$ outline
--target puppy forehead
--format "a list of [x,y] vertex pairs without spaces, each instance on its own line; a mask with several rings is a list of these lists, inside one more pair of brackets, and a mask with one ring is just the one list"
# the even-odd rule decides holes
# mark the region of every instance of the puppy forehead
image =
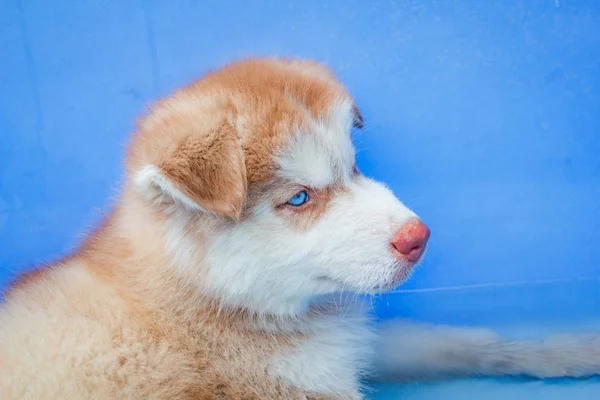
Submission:
[[337,98],[320,115],[313,117],[307,115],[300,125],[294,127],[289,133],[289,137],[282,148],[275,155],[276,170],[279,177],[311,188],[321,188],[345,181],[351,176],[354,164],[355,154],[350,134],[355,118],[355,114],[352,101],[347,98]]
[[148,115],[140,121],[139,132],[133,136],[128,157],[128,166],[133,169],[140,165],[154,163],[178,145],[179,141],[194,132],[199,135],[228,123],[236,130],[244,151],[247,179],[250,186],[279,177],[317,187],[329,184],[344,171],[352,168],[354,153],[349,136],[350,129],[357,116],[351,97],[329,69],[315,62],[271,59],[253,59],[234,63],[210,73],[155,104]]

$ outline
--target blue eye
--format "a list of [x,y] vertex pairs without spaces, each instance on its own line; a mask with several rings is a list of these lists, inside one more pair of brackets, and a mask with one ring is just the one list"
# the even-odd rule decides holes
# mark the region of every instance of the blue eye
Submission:
[[308,193],[305,191],[301,191],[298,193],[289,200],[287,204],[292,205],[290,206],[298,207],[302,205],[308,201],[309,199]]

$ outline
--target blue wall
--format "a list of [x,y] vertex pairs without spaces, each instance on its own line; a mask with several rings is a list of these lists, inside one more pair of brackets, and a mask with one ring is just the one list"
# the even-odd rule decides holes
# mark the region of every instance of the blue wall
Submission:
[[[426,262],[404,289],[417,290],[492,284],[501,287],[550,280],[564,281],[563,313],[582,304],[600,304],[600,122],[600,3],[591,0],[497,1],[186,1],[85,1],[3,0],[0,7],[0,283],[17,270],[64,253],[77,242],[77,234],[96,223],[120,180],[120,160],[126,135],[144,103],[226,61],[248,55],[294,55],[314,58],[328,63],[346,83],[363,112],[368,130],[358,137],[359,165],[367,174],[384,181],[431,226],[433,234]],[[492,295],[493,289],[483,298],[468,297],[445,307],[467,310],[483,304],[515,304],[515,312],[524,293]],[[379,301],[381,314],[395,313],[411,298],[394,295]],[[421,314],[439,300],[433,300],[418,308]],[[570,284],[593,277],[584,287]]]

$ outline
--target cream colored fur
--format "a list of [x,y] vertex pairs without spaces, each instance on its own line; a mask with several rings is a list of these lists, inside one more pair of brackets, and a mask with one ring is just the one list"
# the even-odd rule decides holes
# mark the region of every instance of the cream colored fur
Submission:
[[[420,379],[464,375],[528,374],[535,377],[587,376],[600,372],[600,340],[598,335],[557,338],[542,342],[510,342],[486,330],[427,326],[397,321],[375,328],[362,306],[340,300],[391,289],[407,278],[415,264],[390,251],[390,241],[403,226],[417,217],[386,188],[356,171],[350,130],[363,122],[350,96],[325,67],[309,61],[281,60],[247,60],[212,73],[154,105],[133,136],[126,161],[127,180],[111,213],[97,230],[89,234],[79,250],[68,257],[23,276],[12,285],[0,310],[0,399],[362,399],[361,382],[367,379]],[[298,208],[287,201],[304,190],[310,199]]]

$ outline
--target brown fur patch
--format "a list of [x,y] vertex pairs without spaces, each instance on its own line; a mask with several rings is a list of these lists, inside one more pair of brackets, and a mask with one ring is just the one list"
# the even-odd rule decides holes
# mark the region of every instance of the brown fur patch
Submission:
[[278,207],[278,213],[283,217],[296,229],[300,231],[305,231],[315,224],[325,212],[333,195],[333,189],[329,188],[325,188],[323,189],[307,189],[309,200],[304,204],[297,207],[285,204]]
[[217,130],[183,139],[175,151],[164,161],[160,164],[160,168],[166,177],[174,183],[181,191],[204,209],[234,218],[238,218],[241,212],[246,193],[246,169],[244,163],[244,155],[236,133],[230,125],[226,124]]
[[[318,189],[306,188],[285,180],[276,178],[267,183],[256,185],[250,190],[246,207],[248,214],[262,202],[266,202],[272,206],[276,211],[278,215],[285,219],[293,228],[299,231],[305,231],[315,224],[325,213],[333,197],[347,191],[346,187],[339,185],[335,185]],[[302,190],[306,190],[309,196],[309,201],[301,206],[297,207],[285,204],[289,199]]]
[[[128,167],[130,174],[147,164],[159,165],[184,193],[208,209],[224,214],[231,214],[241,206],[240,195],[244,187],[241,182],[243,173],[234,169],[243,160],[248,185],[267,181],[274,176],[275,167],[273,155],[286,144],[295,128],[305,126],[307,117],[316,118],[323,117],[337,98],[350,98],[346,91],[327,68],[315,62],[273,59],[238,62],[214,72],[176,92],[170,97],[158,102],[141,122],[131,144],[128,159]],[[237,154],[233,137],[238,137],[243,150],[243,154]],[[223,162],[234,167],[226,171],[217,168]]]
[[21,273],[10,283],[6,293],[8,296],[13,291],[27,286],[33,283],[41,280],[47,274],[51,267],[52,266],[38,266],[34,268]]
[[22,288],[35,284],[40,283],[50,274],[52,270],[62,265],[70,262],[75,256],[73,253],[51,263],[39,265],[18,274],[12,282],[8,286],[5,293],[8,297],[13,291],[17,291]]
[[[89,235],[80,250],[65,260],[20,279],[13,287],[5,305],[9,312],[0,314],[3,325],[10,334],[2,344],[1,378],[14,383],[10,389],[0,384],[0,398],[46,398],[216,399],[333,399],[347,396],[322,396],[301,390],[269,375],[267,363],[274,354],[288,350],[307,338],[295,330],[278,329],[277,324],[303,323],[294,319],[286,321],[279,317],[260,316],[261,323],[274,325],[272,331],[255,329],[258,316],[243,310],[223,309],[217,302],[201,295],[194,284],[176,274],[172,267],[179,261],[165,250],[168,217],[141,197],[132,184],[133,175],[146,165],[154,165],[184,193],[202,206],[224,214],[240,212],[245,187],[244,171],[250,193],[255,193],[275,176],[272,156],[286,141],[295,126],[302,126],[307,115],[315,117],[322,115],[334,99],[347,94],[328,69],[314,63],[302,61],[252,60],[233,64],[213,73],[157,103],[142,121],[130,144],[127,160],[128,180],[115,208],[100,228]],[[313,200],[304,210],[286,211],[291,224],[305,230],[324,213],[333,192],[327,190],[310,194]],[[190,222],[202,232],[193,232],[197,253],[186,253],[194,267],[203,268],[202,242],[218,224],[206,217],[193,216]],[[193,229],[184,225],[184,230],[190,237]],[[254,201],[250,194],[247,208]],[[310,313],[302,318],[317,318]],[[203,218],[201,224],[193,218]]]

